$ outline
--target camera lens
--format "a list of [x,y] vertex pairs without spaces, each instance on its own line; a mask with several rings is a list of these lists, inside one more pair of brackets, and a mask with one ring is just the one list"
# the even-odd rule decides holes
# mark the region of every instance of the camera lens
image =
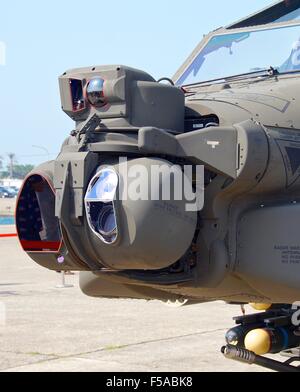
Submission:
[[85,198],[85,204],[88,223],[91,229],[101,240],[107,244],[111,244],[115,242],[118,236],[118,228],[114,202],[119,180],[116,172],[111,167],[105,167],[96,174],[90,182]]
[[95,78],[90,81],[87,86],[86,92],[87,98],[90,104],[97,107],[101,107],[106,105],[106,103],[104,95],[104,80],[100,78]]
[[117,227],[115,214],[114,209],[112,205],[110,205],[102,208],[99,215],[98,219],[97,226],[99,233],[107,237],[111,236],[116,233],[116,229]]

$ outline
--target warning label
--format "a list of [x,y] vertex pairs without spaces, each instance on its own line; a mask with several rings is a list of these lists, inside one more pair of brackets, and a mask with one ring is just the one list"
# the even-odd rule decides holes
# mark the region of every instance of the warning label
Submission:
[[281,262],[284,264],[299,264],[300,266],[300,246],[277,246],[277,245],[273,248],[278,252],[280,252]]

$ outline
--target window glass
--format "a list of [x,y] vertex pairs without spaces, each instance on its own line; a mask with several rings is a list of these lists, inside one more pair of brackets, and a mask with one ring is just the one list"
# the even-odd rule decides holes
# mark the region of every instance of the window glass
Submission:
[[213,36],[207,44],[198,54],[192,63],[183,73],[176,83],[178,85],[184,85],[207,81],[245,73],[259,71],[267,69],[271,66],[281,72],[295,71],[300,70],[300,26],[296,25],[257,31],[226,34]]

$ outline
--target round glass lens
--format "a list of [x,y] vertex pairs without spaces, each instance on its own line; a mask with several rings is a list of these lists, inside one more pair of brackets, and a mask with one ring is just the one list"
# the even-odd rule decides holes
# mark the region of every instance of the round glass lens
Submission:
[[106,236],[112,234],[116,231],[117,224],[116,223],[116,219],[114,211],[113,206],[107,206],[102,209],[102,210],[99,215],[98,222],[98,229],[100,233],[106,235]]
[[86,91],[87,97],[88,100],[91,105],[98,107],[104,106],[106,103],[104,95],[104,80],[100,78],[96,78],[94,79],[93,79],[88,83]]

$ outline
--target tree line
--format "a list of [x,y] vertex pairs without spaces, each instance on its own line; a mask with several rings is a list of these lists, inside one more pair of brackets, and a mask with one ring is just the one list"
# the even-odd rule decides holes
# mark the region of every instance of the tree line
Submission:
[[16,160],[15,154],[10,153],[12,154],[8,154],[9,161],[6,167],[5,167],[4,163],[4,159],[1,155],[0,158],[0,179],[6,178],[23,179],[24,179],[29,172],[33,170],[34,166],[30,164],[18,164]]

